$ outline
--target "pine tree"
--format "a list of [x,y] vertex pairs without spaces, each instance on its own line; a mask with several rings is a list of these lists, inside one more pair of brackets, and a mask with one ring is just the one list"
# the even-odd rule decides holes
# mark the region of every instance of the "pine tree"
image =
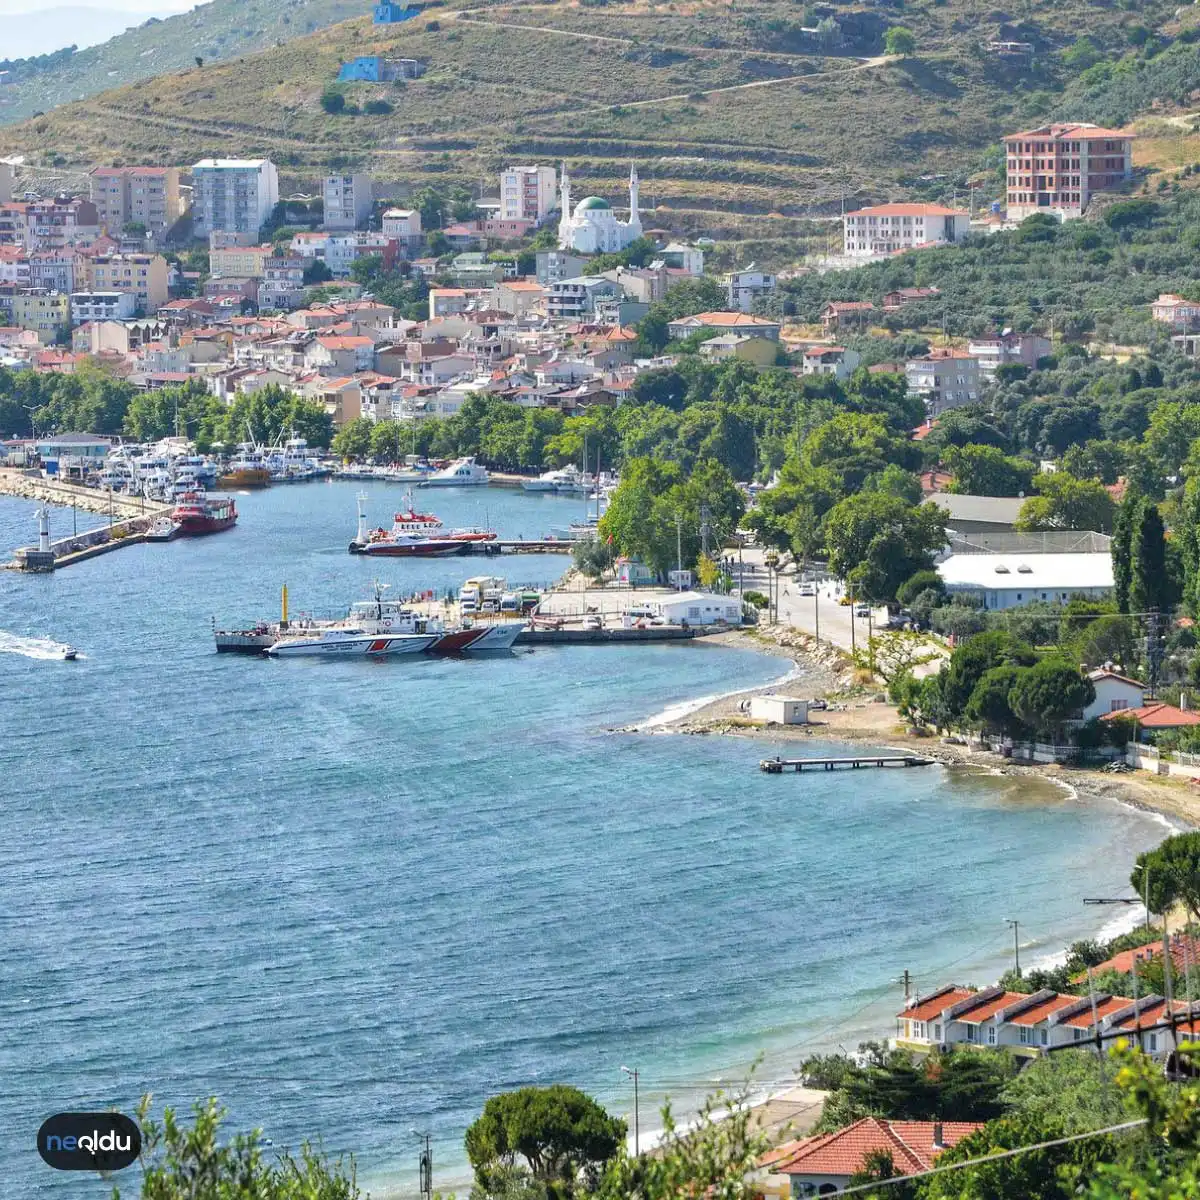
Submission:
[[1131,560],[1131,543],[1135,513],[1140,504],[1140,497],[1127,492],[1125,499],[1118,509],[1112,532],[1111,552],[1113,563],[1114,585],[1114,596],[1118,611],[1124,613],[1130,612],[1129,597],[1132,565]]

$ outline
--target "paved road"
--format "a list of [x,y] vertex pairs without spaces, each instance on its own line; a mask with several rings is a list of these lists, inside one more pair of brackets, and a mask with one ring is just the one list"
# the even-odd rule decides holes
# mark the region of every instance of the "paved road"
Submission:
[[[782,575],[779,581],[778,614],[779,621],[810,633],[847,650],[866,646],[870,631],[887,621],[886,607],[873,610],[871,617],[853,617],[851,607],[839,605],[840,588],[834,581],[818,584],[816,597],[799,595],[800,583],[794,575]],[[755,590],[768,594],[768,573],[763,561],[764,549],[755,547],[742,551],[743,590]],[[737,561],[734,557],[734,579],[738,574]]]

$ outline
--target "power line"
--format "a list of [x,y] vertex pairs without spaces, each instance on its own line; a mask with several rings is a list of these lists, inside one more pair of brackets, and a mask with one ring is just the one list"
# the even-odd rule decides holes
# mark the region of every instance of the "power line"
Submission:
[[852,1187],[836,1192],[837,1197],[876,1190],[899,1183],[905,1183],[969,1167],[1011,1158],[1034,1151],[1056,1147],[1099,1136],[1126,1131],[1146,1125],[1147,1119],[1144,1118],[1108,1127],[1016,1148],[916,1173],[898,1176]]

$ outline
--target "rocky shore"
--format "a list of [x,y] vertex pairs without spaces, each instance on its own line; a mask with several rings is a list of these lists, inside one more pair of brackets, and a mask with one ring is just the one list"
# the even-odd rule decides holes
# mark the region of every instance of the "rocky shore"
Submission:
[[101,514],[111,513],[118,518],[151,515],[169,510],[169,506],[158,504],[139,497],[131,497],[29,475],[17,470],[0,469],[0,494],[32,501],[43,501],[58,506],[69,507],[73,506],[83,511]]

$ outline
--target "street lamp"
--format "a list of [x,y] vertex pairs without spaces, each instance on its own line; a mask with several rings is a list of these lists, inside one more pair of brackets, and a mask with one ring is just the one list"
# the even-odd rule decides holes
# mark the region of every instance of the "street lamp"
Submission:
[[425,1144],[420,1160],[420,1193],[428,1200],[432,1200],[432,1169],[431,1134],[427,1132],[422,1132],[412,1129],[412,1135]]
[[1020,978],[1021,972],[1019,957],[1019,920],[1011,919],[1006,918],[1004,922],[1013,929],[1014,943],[1015,973]]
[[635,1157],[640,1154],[639,1104],[639,1070],[622,1065],[619,1069],[633,1079],[635,1108],[634,1114],[635,1134]]

